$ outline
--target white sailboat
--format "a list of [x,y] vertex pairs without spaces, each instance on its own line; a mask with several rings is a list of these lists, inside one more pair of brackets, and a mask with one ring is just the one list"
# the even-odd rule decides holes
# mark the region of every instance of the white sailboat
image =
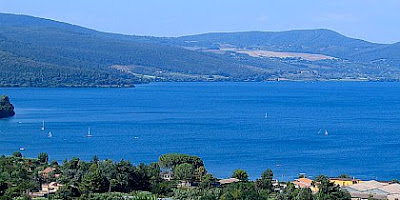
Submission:
[[91,132],[91,128],[89,126],[88,129],[87,137],[92,137]]
[[264,117],[265,119],[268,118],[268,113],[266,112]]
[[328,136],[328,132],[329,131],[325,130],[325,135]]
[[48,135],[49,138],[53,137],[53,136],[52,132],[49,132]]
[[44,131],[45,129],[45,121],[43,119],[41,130]]

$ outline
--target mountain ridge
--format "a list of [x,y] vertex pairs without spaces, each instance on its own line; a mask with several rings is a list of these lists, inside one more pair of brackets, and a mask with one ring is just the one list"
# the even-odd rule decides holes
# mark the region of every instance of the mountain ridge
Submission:
[[[299,80],[325,80],[334,79],[339,80],[345,78],[376,80],[398,80],[398,73],[400,66],[398,50],[400,43],[390,44],[378,44],[347,37],[329,29],[297,30],[274,32],[257,31],[225,33],[209,33],[177,37],[161,37],[130,35],[107,33],[53,20],[22,15],[0,14],[0,67],[3,71],[0,75],[0,86],[69,87],[120,87],[131,86],[135,83],[144,83],[154,81],[261,81],[278,79]],[[325,55],[324,59],[335,56],[336,60],[304,60],[301,53]],[[285,53],[289,57],[275,57],[276,53],[258,56],[253,53],[257,50]]]

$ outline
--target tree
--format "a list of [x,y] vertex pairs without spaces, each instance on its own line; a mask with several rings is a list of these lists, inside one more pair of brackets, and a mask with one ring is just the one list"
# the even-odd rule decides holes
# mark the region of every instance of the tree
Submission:
[[348,175],[346,174],[342,174],[337,177],[339,178],[352,178]]
[[264,179],[267,179],[272,180],[274,175],[272,170],[270,169],[268,169],[264,171],[261,176],[263,180]]
[[312,191],[308,188],[303,188],[305,189],[299,189],[297,190],[297,194],[294,198],[294,200],[311,200],[315,199],[313,197]]
[[295,188],[294,184],[290,183],[288,183],[286,188],[284,188],[284,189],[277,197],[278,200],[294,200],[294,199],[297,195],[297,190],[299,190]]
[[64,186],[60,188],[53,197],[52,199],[59,199],[68,200],[75,199],[81,195],[78,189],[73,187],[68,186]]
[[204,165],[203,161],[198,157],[197,156],[193,156],[182,154],[164,154],[159,157],[159,163],[160,167],[165,168],[172,168],[172,169],[177,166],[184,163],[192,164],[194,167],[196,169]]
[[55,167],[59,166],[58,165],[58,162],[56,160],[52,160],[50,163],[50,166]]
[[175,167],[174,172],[174,177],[179,180],[184,180],[186,181],[192,179],[194,176],[194,166],[188,163],[183,163],[185,164],[181,164]]
[[205,174],[202,178],[202,179],[199,185],[202,188],[212,188],[210,187],[214,184],[216,179],[214,178],[212,174]]
[[40,153],[38,156],[38,160],[42,163],[43,163],[47,164],[48,162],[48,154],[46,153]]
[[95,163],[97,164],[99,162],[99,158],[96,154],[92,159],[93,160],[90,162]]
[[246,171],[241,169],[238,169],[234,171],[232,177],[235,178],[236,178],[242,181],[248,181],[248,175]]
[[224,200],[262,200],[263,198],[259,194],[256,189],[255,184],[252,182],[241,182],[237,183],[231,184],[224,188],[223,189],[223,194],[221,195],[221,199]]
[[108,189],[108,182],[101,172],[100,171],[97,164],[92,164],[90,167],[89,172],[83,176],[82,182],[79,186],[81,193],[87,194],[89,193],[93,193],[106,192]]
[[13,157],[17,157],[21,158],[22,157],[22,153],[18,151],[16,153],[15,151],[12,155]]
[[315,179],[315,181],[318,185],[319,190],[316,196],[317,198],[315,199],[320,200],[328,200],[332,199],[339,200],[350,200],[351,198],[350,194],[346,191],[341,189],[340,186],[338,186],[329,181],[329,179],[327,176],[321,175]]
[[203,176],[206,174],[206,170],[204,166],[199,166],[201,167],[196,168],[194,174],[195,172],[195,176],[196,180],[200,180],[201,181]]

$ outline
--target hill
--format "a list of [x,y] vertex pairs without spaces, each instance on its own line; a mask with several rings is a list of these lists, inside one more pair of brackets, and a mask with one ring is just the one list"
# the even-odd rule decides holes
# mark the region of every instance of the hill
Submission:
[[187,75],[193,75],[194,79],[204,76],[211,76],[215,75],[231,77],[237,77],[255,75],[257,71],[242,65],[181,48],[135,41],[124,36],[113,34],[107,34],[76,26],[50,20],[26,16],[4,14],[0,14],[0,51],[2,72],[0,81],[4,85],[27,86],[121,86],[150,81],[145,76],[122,72],[110,66],[118,65],[125,66],[128,70],[131,66],[140,67],[145,67],[152,72],[176,74],[176,80]]
[[[180,37],[173,40],[173,43],[184,46],[197,46],[210,48],[229,47],[233,47],[241,49],[247,48],[254,49],[254,48],[259,49],[282,52],[295,52],[321,54],[327,55],[343,59],[358,59],[353,57],[366,51],[372,51],[391,46],[391,45],[380,44],[372,43],[358,39],[350,38],[333,31],[324,29],[319,29],[315,30],[299,30],[276,32],[247,32],[225,33],[211,33]],[[372,55],[359,60],[373,60],[377,56]]]
[[[299,30],[276,32],[244,32],[222,33],[210,33],[172,38],[165,38],[159,41],[160,44],[166,44],[174,46],[178,46],[196,51],[211,53],[222,55],[231,55],[234,59],[242,61],[247,60],[251,57],[255,58],[259,62],[254,66],[262,66],[265,61],[274,61],[292,66],[292,68],[288,68],[274,67],[281,72],[277,76],[284,78],[304,80],[346,80],[350,79],[354,80],[395,81],[399,81],[400,57],[400,43],[392,44],[378,44],[358,39],[350,38],[333,31],[324,29],[318,29],[316,30]],[[305,74],[299,75],[304,72]]]
[[340,80],[344,79],[363,80],[398,80],[400,72],[399,44],[377,44],[347,37],[333,31],[322,29],[273,32],[212,33],[172,38],[164,38],[145,36],[134,36],[105,33],[57,21],[21,15],[0,14],[0,86],[61,87],[131,87],[136,83],[145,83],[153,81],[259,81],[283,79],[290,80]]

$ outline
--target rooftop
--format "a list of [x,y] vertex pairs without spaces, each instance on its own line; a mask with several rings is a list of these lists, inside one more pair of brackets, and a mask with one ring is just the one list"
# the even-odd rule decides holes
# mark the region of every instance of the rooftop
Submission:
[[230,178],[228,179],[223,179],[218,181],[221,185],[226,184],[235,183],[241,181],[239,179],[235,178]]
[[371,180],[373,181],[368,181],[352,185],[347,186],[346,188],[349,188],[358,191],[362,192],[364,191],[368,191],[374,189],[381,188],[381,187],[389,185],[388,183],[382,183],[377,181]]
[[394,183],[396,184],[392,184],[385,186],[384,186],[378,189],[385,192],[386,192],[390,194],[400,194],[400,184]]

